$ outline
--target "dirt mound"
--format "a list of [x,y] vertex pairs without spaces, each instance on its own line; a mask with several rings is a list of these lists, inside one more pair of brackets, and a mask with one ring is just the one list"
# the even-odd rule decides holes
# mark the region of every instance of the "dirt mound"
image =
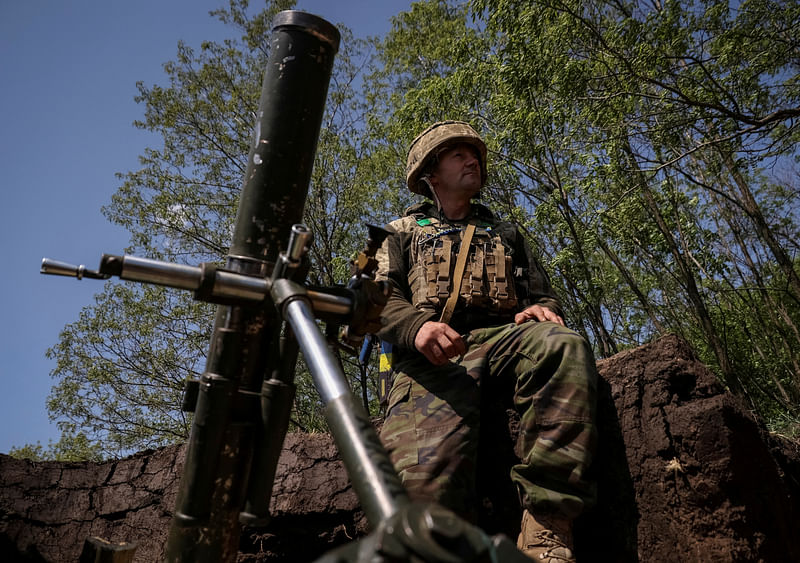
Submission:
[[[800,561],[800,445],[767,434],[731,395],[722,391],[713,376],[678,338],[667,336],[651,344],[619,354],[598,364],[602,376],[599,415],[601,438],[595,469],[599,483],[599,504],[579,520],[575,534],[580,561]],[[0,555],[3,561],[78,561],[85,537],[98,536],[114,541],[137,541],[136,562],[148,563],[161,560],[183,460],[183,446],[139,453],[126,459],[99,464],[81,463],[31,462],[0,455]],[[280,460],[272,504],[273,522],[265,531],[245,530],[240,541],[240,561],[310,561],[332,547],[364,533],[366,522],[328,435],[289,434]],[[481,466],[484,506],[481,524],[491,533],[504,532],[513,537],[519,525],[516,498],[509,486],[491,487],[492,483],[505,483],[506,463],[513,451],[514,418],[501,416],[484,431],[494,433],[487,464]]]
[[619,561],[799,561],[800,553],[800,445],[767,435],[735,398],[721,389],[712,373],[695,359],[688,346],[676,337],[665,337],[650,345],[619,354],[598,364],[603,380],[599,423],[603,433],[597,464],[600,483],[598,507],[581,521],[580,552],[588,560]]

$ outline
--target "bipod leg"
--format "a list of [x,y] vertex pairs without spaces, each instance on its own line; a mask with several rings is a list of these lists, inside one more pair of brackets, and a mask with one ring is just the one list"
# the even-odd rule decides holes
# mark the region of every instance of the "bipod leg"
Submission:
[[273,286],[274,301],[286,303],[283,309],[284,316],[292,327],[312,376],[315,385],[325,406],[325,414],[333,436],[353,485],[371,526],[375,527],[396,513],[400,507],[408,503],[408,497],[378,436],[362,405],[357,401],[316,323],[308,301],[298,295],[303,292],[294,292],[286,288],[295,285],[285,279]]

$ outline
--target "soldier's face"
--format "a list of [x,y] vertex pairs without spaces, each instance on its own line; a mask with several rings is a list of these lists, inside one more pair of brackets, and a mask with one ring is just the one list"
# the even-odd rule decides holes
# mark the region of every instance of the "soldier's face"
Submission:
[[481,174],[479,157],[477,151],[471,144],[461,143],[447,149],[439,155],[439,164],[429,179],[439,193],[445,191],[451,195],[470,199],[479,192],[481,185]]

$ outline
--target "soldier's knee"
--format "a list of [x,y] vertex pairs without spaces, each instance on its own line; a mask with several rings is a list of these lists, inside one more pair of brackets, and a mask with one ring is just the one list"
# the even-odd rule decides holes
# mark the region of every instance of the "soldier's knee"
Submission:
[[582,335],[571,329],[552,322],[539,322],[537,323],[526,323],[524,338],[529,342],[532,347],[544,348],[549,353],[563,353],[576,351],[583,355],[592,355],[590,345]]
[[526,335],[531,341],[529,349],[539,364],[557,364],[570,367],[593,378],[596,371],[594,356],[590,344],[582,335],[573,330],[555,323],[540,323]]
[[569,328],[561,327],[559,331],[553,334],[553,340],[556,346],[561,346],[570,353],[579,353],[582,357],[593,358],[591,347],[587,340],[579,333]]

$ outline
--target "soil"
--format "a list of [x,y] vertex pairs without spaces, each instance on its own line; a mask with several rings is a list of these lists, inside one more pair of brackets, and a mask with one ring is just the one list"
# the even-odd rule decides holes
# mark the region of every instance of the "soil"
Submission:
[[[800,443],[767,433],[738,400],[719,386],[713,374],[698,362],[687,345],[672,335],[597,363],[601,376],[598,422],[601,434],[594,470],[598,481],[598,504],[576,522],[576,549],[579,561],[659,562],[668,561],[800,561]],[[30,462],[0,455],[0,560],[8,562],[78,562],[86,539],[97,536],[116,543],[136,542],[135,562],[161,561],[185,453],[183,446],[173,446],[103,463]],[[367,533],[365,519],[328,434],[288,434],[279,465],[271,504],[272,523],[264,530],[245,529],[241,535],[239,561],[311,561],[333,547]],[[487,406],[486,433],[492,436],[479,468],[483,503],[479,524],[489,533],[516,536],[519,524],[518,500],[506,477],[508,464],[513,462],[514,418],[501,404]]]

